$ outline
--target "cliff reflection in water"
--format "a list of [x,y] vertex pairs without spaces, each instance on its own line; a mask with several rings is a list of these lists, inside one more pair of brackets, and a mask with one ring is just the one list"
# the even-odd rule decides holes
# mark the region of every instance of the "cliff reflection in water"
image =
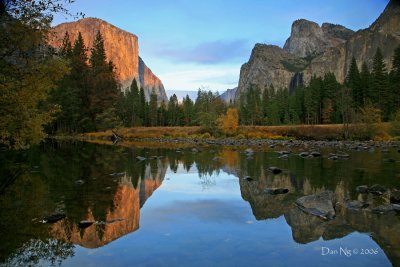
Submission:
[[[140,209],[162,183],[167,172],[182,171],[178,165],[189,171],[198,172],[201,187],[213,186],[209,178],[223,172],[238,176],[242,198],[250,204],[254,217],[260,221],[283,216],[291,228],[293,240],[302,245],[319,239],[329,240],[343,237],[357,231],[367,233],[379,244],[394,265],[400,265],[400,217],[394,213],[380,215],[365,211],[346,210],[344,203],[349,199],[361,200],[367,198],[381,204],[390,201],[384,197],[374,198],[356,193],[355,186],[362,184],[381,184],[389,188],[400,188],[400,184],[393,176],[396,166],[382,160],[387,156],[379,152],[351,155],[350,159],[336,162],[325,158],[305,159],[293,154],[286,160],[280,159],[275,151],[262,152],[249,155],[240,150],[229,148],[204,148],[199,151],[188,149],[165,149],[127,148],[80,143],[54,143],[22,153],[0,152],[2,191],[0,198],[0,233],[2,240],[0,247],[0,261],[13,265],[24,265],[35,264],[41,261],[59,262],[74,255],[74,245],[90,248],[98,248],[137,230],[140,225]],[[313,194],[332,189],[338,201],[336,219],[328,222],[304,213],[292,204],[303,195]],[[50,224],[39,223],[40,218],[56,212],[66,213],[66,219]],[[264,188],[288,188],[290,193],[281,195],[271,195],[264,193]],[[271,165],[283,169],[283,173],[274,176],[267,170]],[[78,227],[81,220],[97,222],[84,229]],[[244,180],[246,176],[253,177],[253,181]],[[10,182],[8,178],[17,175],[16,179]]]
[[[70,243],[89,248],[95,248],[100,247],[138,229],[140,217],[140,209],[151,195],[161,184],[168,167],[168,159],[159,158],[148,161],[140,161],[135,157],[146,154],[146,150],[133,150],[77,143],[47,145],[41,148],[32,149],[27,153],[3,153],[1,159],[1,167],[2,183],[13,173],[19,173],[15,182],[5,188],[0,198],[0,233],[2,240],[0,247],[1,262],[8,258],[9,265],[19,265],[34,264],[45,257],[43,255],[58,255],[62,258],[53,257],[53,261],[64,259],[60,255],[73,255],[73,251],[66,253],[64,247],[71,249]],[[56,213],[65,213],[67,218],[52,224],[44,224],[40,222],[44,216]],[[83,229],[78,226],[80,221],[96,222],[92,225]],[[45,244],[49,240],[59,240],[58,243],[66,245],[50,246]],[[27,259],[22,255],[34,255]],[[14,169],[17,162],[18,172]]]

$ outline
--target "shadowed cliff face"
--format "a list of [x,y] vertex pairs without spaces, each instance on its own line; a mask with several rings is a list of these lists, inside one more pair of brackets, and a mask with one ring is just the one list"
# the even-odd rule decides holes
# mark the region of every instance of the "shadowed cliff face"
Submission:
[[[369,210],[354,210],[346,208],[345,203],[350,199],[369,202],[373,207],[390,203],[387,196],[378,197],[373,195],[356,193],[350,179],[352,174],[346,171],[347,167],[343,166],[344,170],[335,170],[332,174],[312,172],[296,174],[296,169],[300,166],[298,161],[295,166],[292,162],[279,161],[268,160],[267,166],[284,164],[285,168],[282,174],[274,175],[267,171],[262,158],[255,154],[254,159],[258,164],[254,165],[243,164],[238,172],[240,186],[243,199],[249,202],[255,218],[259,220],[273,219],[283,216],[291,228],[293,240],[301,244],[306,244],[320,239],[329,240],[341,238],[355,232],[370,233],[371,237],[385,252],[396,267],[400,262],[400,244],[398,240],[400,233],[400,217],[394,213],[380,214],[373,213]],[[301,196],[321,193],[326,190],[333,190],[336,201],[335,211],[337,216],[331,221],[325,221],[317,217],[305,213],[294,205],[295,201]],[[287,188],[290,193],[281,195],[270,195],[264,192],[264,188]],[[360,167],[369,165],[367,158],[364,163],[359,162],[355,165]],[[329,184],[318,185],[318,180],[329,180]],[[249,175],[255,180],[249,181],[242,178]],[[312,159],[308,159],[308,165],[315,164]],[[321,165],[329,168],[329,161]],[[346,177],[345,180],[339,177]],[[320,159],[323,163],[325,159]]]
[[343,84],[353,56],[356,59],[359,69],[364,61],[371,69],[374,56],[378,47],[381,49],[387,68],[391,68],[394,51],[400,44],[400,1],[391,0],[385,10],[369,28],[354,32],[340,25],[325,23],[320,26],[313,22],[302,19],[293,22],[291,34],[282,48],[261,44],[256,44],[248,62],[242,65],[236,99],[252,84],[258,85],[261,91],[272,85],[276,88],[288,88],[293,80],[294,76],[303,73],[304,80],[307,84],[313,75],[322,76],[329,72],[334,73],[338,81]]
[[130,85],[135,77],[139,86],[143,86],[146,91],[146,96],[149,97],[150,93],[154,89],[160,100],[167,100],[164,87],[160,79],[152,73],[152,72],[144,63],[139,56],[138,37],[133,34],[120,29],[102,20],[93,18],[85,18],[75,22],[63,23],[53,28],[53,33],[50,38],[50,45],[56,47],[60,47],[66,32],[68,31],[72,44],[76,39],[80,31],[86,46],[90,49],[93,45],[94,39],[98,30],[102,34],[106,51],[107,58],[113,62],[116,67],[116,73],[124,91]]

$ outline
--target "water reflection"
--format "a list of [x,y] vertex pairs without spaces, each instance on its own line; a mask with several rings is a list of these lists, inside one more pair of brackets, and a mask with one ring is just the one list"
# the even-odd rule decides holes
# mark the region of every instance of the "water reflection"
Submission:
[[[189,148],[172,149],[125,148],[81,143],[52,143],[20,153],[12,152],[0,152],[1,193],[0,198],[0,233],[2,240],[0,247],[0,261],[8,265],[28,265],[32,264],[59,265],[67,258],[74,257],[75,246],[93,249],[101,247],[138,230],[140,226],[140,210],[156,190],[163,184],[164,191],[170,188],[191,194],[190,186],[185,179],[171,181],[165,174],[186,172],[198,174],[198,185],[204,193],[210,192],[222,196],[225,192],[216,186],[221,172],[237,176],[242,199],[248,202],[255,219],[260,221],[282,217],[291,228],[293,240],[301,245],[316,241],[340,239],[356,232],[369,233],[373,240],[383,249],[393,265],[400,265],[400,217],[394,213],[376,214],[364,210],[360,211],[346,209],[343,204],[350,199],[367,200],[375,205],[389,202],[388,196],[378,197],[356,193],[355,187],[361,184],[381,184],[391,189],[400,188],[400,183],[397,177],[398,164],[384,161],[386,157],[399,158],[395,151],[390,151],[386,154],[378,150],[374,153],[350,152],[350,160],[332,161],[325,157],[304,159],[293,154],[286,160],[279,158],[275,151],[257,152],[250,156],[239,149],[215,147],[193,150]],[[337,216],[335,220],[327,222],[304,213],[292,204],[301,196],[318,193],[326,190],[333,190],[338,203],[336,207]],[[191,210],[197,210],[196,215],[204,221],[218,221],[224,213],[223,222],[241,217],[237,211],[229,210],[229,205],[216,199],[204,199],[198,202],[192,200],[176,206],[183,207],[177,214],[189,214]],[[66,219],[53,224],[40,224],[41,217],[61,211],[67,215]],[[289,194],[271,195],[264,193],[264,188],[288,188]],[[266,170],[271,166],[276,166],[284,170],[281,174],[274,175]],[[95,222],[92,226],[82,229],[78,223],[83,220]],[[158,214],[153,217],[161,216],[163,208],[158,207]],[[236,189],[222,186],[226,192]],[[253,177],[252,181],[245,180],[244,177]],[[325,155],[331,151],[322,151]]]

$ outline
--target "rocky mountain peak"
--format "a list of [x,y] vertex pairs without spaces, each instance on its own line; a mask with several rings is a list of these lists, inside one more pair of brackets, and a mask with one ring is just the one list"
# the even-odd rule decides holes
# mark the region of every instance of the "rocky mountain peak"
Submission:
[[138,37],[134,34],[128,32],[97,18],[85,18],[74,22],[63,23],[53,28],[52,33],[49,39],[50,44],[54,47],[61,47],[65,33],[68,31],[71,43],[77,39],[79,32],[82,34],[85,44],[89,49],[93,46],[93,42],[98,30],[102,34],[104,41],[107,59],[112,61],[116,67],[116,71],[117,77],[121,84],[123,90],[130,86],[134,77],[140,85],[145,89],[146,96],[148,98],[154,88],[159,98],[159,101],[167,99],[164,87],[161,81],[144,63],[139,56]]
[[287,40],[283,48],[285,50],[300,57],[312,57],[320,54],[327,50],[330,47],[336,46],[341,43],[343,43],[353,35],[354,32],[342,26],[329,23],[324,23],[321,28],[317,23],[303,19],[293,22],[290,36]]
[[355,32],[341,25],[337,24],[327,23],[323,23],[321,27],[323,32],[324,32],[325,36],[333,38],[337,38],[346,41],[350,39],[354,33]]
[[364,61],[371,69],[373,58],[377,49],[380,48],[387,68],[391,68],[394,51],[400,44],[400,0],[391,0],[377,20],[368,28],[355,32],[340,25],[329,23],[323,23],[320,27],[317,23],[302,19],[293,22],[290,35],[283,48],[262,44],[256,44],[248,62],[242,65],[236,99],[252,85],[258,86],[262,90],[272,84],[275,88],[289,88],[291,93],[298,84],[307,84],[312,76],[323,76],[329,72],[333,73],[339,82],[344,82],[347,73],[353,56],[360,67]]
[[378,31],[382,33],[386,33],[398,35],[396,36],[400,38],[400,0],[391,0],[383,12],[377,20],[371,25],[370,29],[373,31]]

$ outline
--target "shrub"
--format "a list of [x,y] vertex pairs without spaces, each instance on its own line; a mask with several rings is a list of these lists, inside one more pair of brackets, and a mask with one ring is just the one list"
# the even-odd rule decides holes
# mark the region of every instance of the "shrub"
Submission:
[[394,115],[392,121],[390,123],[390,133],[394,136],[400,136],[400,110],[398,110]]
[[229,108],[226,113],[226,115],[222,115],[218,120],[218,124],[223,133],[229,136],[236,134],[238,128],[239,120],[238,112],[236,108]]

